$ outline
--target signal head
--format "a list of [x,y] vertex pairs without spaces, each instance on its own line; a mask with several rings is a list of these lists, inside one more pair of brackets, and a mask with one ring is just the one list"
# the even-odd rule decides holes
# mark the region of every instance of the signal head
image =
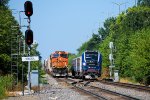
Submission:
[[27,1],[24,3],[25,15],[29,17],[32,16],[33,12],[32,2],[31,1]]
[[25,31],[25,40],[27,45],[31,45],[33,42],[33,31],[29,29]]

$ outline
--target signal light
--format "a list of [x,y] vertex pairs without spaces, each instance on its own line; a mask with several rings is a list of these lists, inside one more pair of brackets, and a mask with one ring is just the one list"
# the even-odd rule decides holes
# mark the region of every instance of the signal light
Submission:
[[33,12],[32,2],[31,1],[27,1],[24,3],[25,15],[29,17],[32,16]]
[[31,45],[33,42],[33,31],[29,29],[25,31],[25,40],[27,45]]

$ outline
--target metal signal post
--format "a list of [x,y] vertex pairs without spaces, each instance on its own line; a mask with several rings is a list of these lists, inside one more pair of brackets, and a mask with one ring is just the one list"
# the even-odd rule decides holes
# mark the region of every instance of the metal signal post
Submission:
[[[28,28],[25,32],[25,41],[28,46],[28,57],[30,57],[31,44],[33,43],[33,32],[30,28],[30,23],[31,21],[30,16],[32,16],[33,12],[32,2],[30,1],[26,1],[24,4],[25,14],[28,18],[28,25],[29,23]],[[29,94],[31,94],[31,80],[30,65],[30,61],[28,61],[28,86]]]
[[[31,73],[30,68],[30,61],[28,61],[28,83],[29,95],[31,92],[31,74],[30,71]],[[28,57],[30,57],[30,52],[31,48],[29,46],[28,48]]]

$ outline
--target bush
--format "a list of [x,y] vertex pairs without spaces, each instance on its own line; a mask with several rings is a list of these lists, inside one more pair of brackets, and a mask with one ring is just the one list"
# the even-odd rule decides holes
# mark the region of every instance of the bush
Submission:
[[13,78],[11,75],[8,75],[4,76],[0,76],[0,99],[4,99],[2,98],[6,97],[6,92],[11,89]]
[[5,91],[6,91],[3,85],[5,85],[1,83],[1,80],[0,82],[0,99],[4,98],[6,96]]
[[150,75],[148,76],[147,76],[143,79],[143,83],[147,86],[150,85]]

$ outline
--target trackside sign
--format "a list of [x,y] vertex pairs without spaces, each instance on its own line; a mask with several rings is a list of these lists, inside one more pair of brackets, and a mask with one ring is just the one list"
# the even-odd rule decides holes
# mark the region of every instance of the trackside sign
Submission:
[[30,57],[22,57],[22,61],[38,61],[39,60],[39,56],[34,56]]

